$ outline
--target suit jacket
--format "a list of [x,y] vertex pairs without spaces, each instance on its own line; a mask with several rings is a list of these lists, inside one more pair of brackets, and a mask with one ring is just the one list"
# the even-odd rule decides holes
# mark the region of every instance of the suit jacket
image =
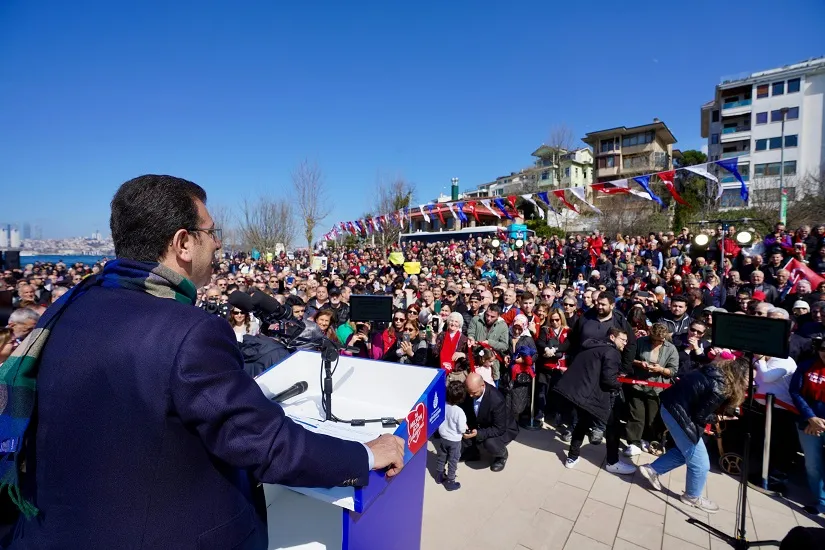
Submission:
[[53,329],[40,358],[38,386],[34,447],[30,447],[22,488],[41,512],[34,520],[19,519],[11,548],[44,550],[70,548],[99,549],[243,549],[266,548],[266,529],[253,508],[249,473],[262,482],[301,486],[332,486],[355,483],[368,475],[368,451],[358,442],[347,442],[309,432],[286,418],[280,406],[270,401],[244,369],[241,354],[228,322],[193,306],[131,290],[92,287],[65,310]]
[[489,383],[485,383],[485,392],[479,407],[478,415],[474,413],[473,398],[468,395],[462,406],[467,417],[468,427],[477,431],[476,441],[481,442],[490,438],[501,438],[505,444],[516,438],[519,429],[514,416],[507,412],[505,398],[497,388]]

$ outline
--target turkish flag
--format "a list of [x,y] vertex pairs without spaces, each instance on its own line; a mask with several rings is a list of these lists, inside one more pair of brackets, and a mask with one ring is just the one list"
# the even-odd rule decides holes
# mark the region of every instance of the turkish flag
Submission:
[[598,183],[590,185],[592,189],[602,192],[606,194],[629,194],[631,189],[627,188],[610,186],[608,188],[609,183]]
[[807,266],[796,259],[792,259],[783,267],[790,272],[790,280],[793,284],[791,292],[796,292],[796,286],[799,280],[804,279],[808,280],[811,284],[812,289],[816,289],[825,279],[821,276],[817,274]]

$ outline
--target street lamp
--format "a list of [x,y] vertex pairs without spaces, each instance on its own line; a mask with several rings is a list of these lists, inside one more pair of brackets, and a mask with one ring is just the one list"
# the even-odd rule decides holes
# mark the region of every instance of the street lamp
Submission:
[[781,117],[781,125],[780,170],[780,184],[779,188],[780,196],[780,220],[783,226],[786,222],[787,200],[786,193],[784,186],[784,161],[785,123],[786,115],[790,108],[785,107],[780,109]]

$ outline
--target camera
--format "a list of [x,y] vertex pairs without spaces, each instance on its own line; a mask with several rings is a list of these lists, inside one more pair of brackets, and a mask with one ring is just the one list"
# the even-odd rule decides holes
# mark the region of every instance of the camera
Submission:
[[823,350],[823,343],[825,340],[822,336],[816,336],[811,338],[812,347],[815,352],[819,352]]
[[206,300],[202,302],[200,307],[208,313],[222,317],[227,317],[229,313],[230,309],[228,304],[222,304],[219,300],[206,298]]

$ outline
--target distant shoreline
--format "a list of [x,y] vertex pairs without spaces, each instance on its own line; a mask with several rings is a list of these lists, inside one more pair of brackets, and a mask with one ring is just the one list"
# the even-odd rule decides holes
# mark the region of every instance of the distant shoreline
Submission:
[[[42,263],[50,263],[55,264],[61,261],[68,266],[78,263],[82,263],[86,265],[92,265],[101,261],[105,256],[68,255],[48,255],[20,256],[20,262],[21,266],[25,266],[29,264]],[[113,259],[114,255],[107,258]]]

